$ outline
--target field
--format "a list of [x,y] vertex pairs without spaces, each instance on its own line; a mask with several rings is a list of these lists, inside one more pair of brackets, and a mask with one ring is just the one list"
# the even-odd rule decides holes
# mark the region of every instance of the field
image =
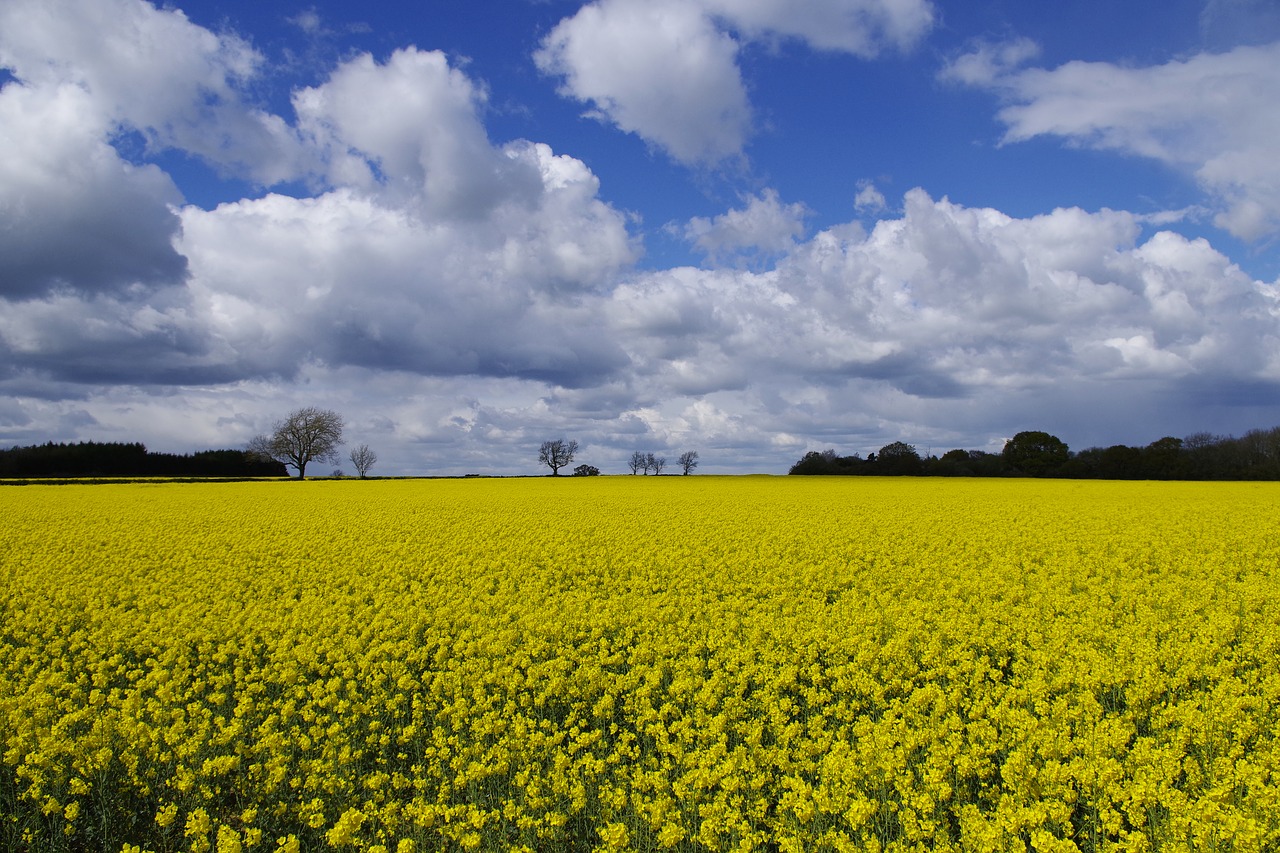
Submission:
[[606,478],[28,486],[0,488],[0,848],[11,851],[471,850],[1278,851],[1280,836],[1280,484],[626,476]]

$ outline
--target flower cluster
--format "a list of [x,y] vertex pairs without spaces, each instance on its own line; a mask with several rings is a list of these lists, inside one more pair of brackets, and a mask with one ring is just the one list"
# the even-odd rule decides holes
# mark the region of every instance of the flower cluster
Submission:
[[444,850],[1271,851],[1280,845],[1280,487],[1264,484],[785,478],[616,478],[30,486],[0,490],[0,848],[31,851],[253,851],[338,849],[390,853]]

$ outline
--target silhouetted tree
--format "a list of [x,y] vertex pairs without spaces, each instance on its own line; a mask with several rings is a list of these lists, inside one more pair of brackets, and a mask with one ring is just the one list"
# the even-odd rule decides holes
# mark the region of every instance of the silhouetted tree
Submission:
[[698,453],[695,451],[685,451],[678,459],[678,463],[681,469],[683,475],[689,475],[698,464]]
[[597,467],[585,464],[583,464],[576,467],[573,472],[573,476],[597,476],[601,473]]
[[628,465],[632,474],[636,475],[643,469],[647,474],[647,459],[645,453],[636,450],[631,456]]
[[362,444],[350,452],[350,459],[356,470],[358,476],[363,479],[367,477],[368,472],[378,460],[376,453],[369,448],[367,444]]
[[552,469],[552,476],[558,476],[559,469],[571,463],[578,448],[578,442],[574,440],[567,441],[562,439],[544,441],[540,447],[538,461]]
[[655,475],[660,475],[666,464],[666,458],[661,456],[656,456],[652,453],[646,453],[646,472],[651,469]]
[[333,411],[307,407],[293,411],[285,420],[276,423],[270,436],[257,436],[249,443],[249,451],[260,456],[277,460],[295,469],[300,479],[304,479],[306,467],[311,461],[323,461],[338,462],[337,449],[341,444],[344,424],[341,415]]

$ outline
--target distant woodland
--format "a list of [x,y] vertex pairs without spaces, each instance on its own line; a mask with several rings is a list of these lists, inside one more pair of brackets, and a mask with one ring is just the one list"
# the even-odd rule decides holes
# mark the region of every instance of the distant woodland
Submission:
[[937,456],[919,454],[914,446],[897,441],[864,458],[857,454],[842,456],[833,450],[811,451],[793,465],[788,473],[802,475],[887,475],[1001,477],[1027,476],[1088,479],[1215,480],[1280,480],[1280,427],[1250,431],[1239,437],[1197,433],[1183,438],[1165,437],[1145,446],[1114,445],[1106,448],[1094,447],[1074,453],[1055,436],[1039,431],[1023,432],[1008,441],[1001,453],[954,449]]
[[284,477],[289,475],[284,463],[258,458],[242,450],[208,450],[185,455],[149,452],[142,443],[107,443],[89,442],[59,444],[51,443],[0,451],[0,479],[41,478],[130,477]]

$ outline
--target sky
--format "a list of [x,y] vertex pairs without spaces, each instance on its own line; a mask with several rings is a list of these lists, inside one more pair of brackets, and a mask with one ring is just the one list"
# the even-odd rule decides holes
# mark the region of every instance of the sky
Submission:
[[56,441],[141,441],[157,452],[242,447],[297,407],[318,406],[344,415],[346,447],[371,446],[381,475],[538,474],[537,447],[549,438],[578,440],[577,461],[622,474],[633,450],[674,457],[694,449],[705,473],[782,473],[810,449],[867,454],[897,440],[938,456],[953,447],[998,452],[1014,433],[1045,429],[1077,450],[1206,432],[1229,435],[1280,424],[1280,10],[1275,0],[1148,0],[1029,3],[1018,0],[443,0],[365,4],[279,0],[0,0],[0,448]]

